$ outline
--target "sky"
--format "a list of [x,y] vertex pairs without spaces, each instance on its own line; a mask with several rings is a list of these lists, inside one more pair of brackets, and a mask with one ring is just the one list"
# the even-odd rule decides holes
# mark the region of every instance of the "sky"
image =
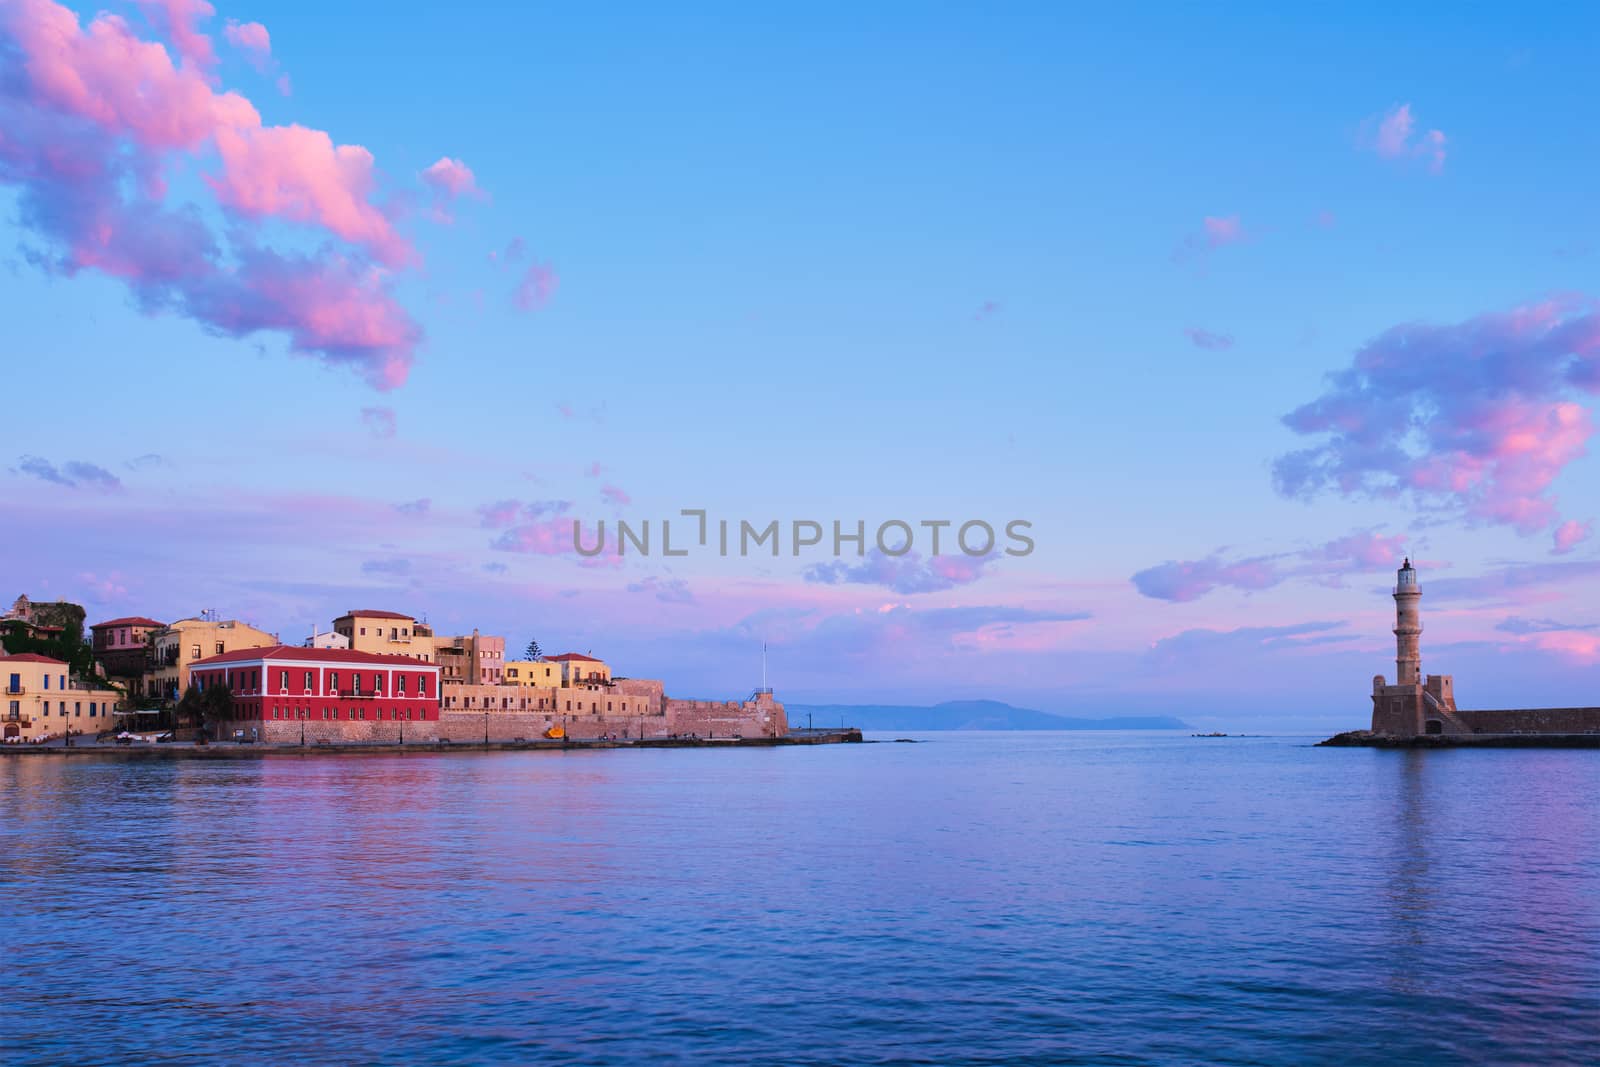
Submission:
[[[1381,7],[980,5],[325,5],[143,0],[97,7],[0,0],[0,362],[9,402],[0,465],[0,591],[83,602],[94,619],[221,612],[297,640],[353,607],[411,611],[443,631],[503,634],[510,650],[586,651],[682,696],[735,698],[767,677],[789,703],[923,703],[984,697],[1067,714],[1169,713],[1201,726],[1298,733],[1365,725],[1373,674],[1393,675],[1393,571],[1407,554],[1422,568],[1425,672],[1452,673],[1464,708],[1600,703],[1600,470],[1590,448],[1600,387],[1600,219],[1591,188],[1600,140],[1587,106],[1600,87],[1589,53],[1600,11],[1526,5],[1453,18]],[[738,552],[739,523],[780,523],[779,551]],[[617,522],[652,529],[651,552],[616,552]],[[591,546],[602,520],[611,542],[592,558],[572,549],[575,521]],[[793,551],[794,522],[819,523],[823,543]],[[734,529],[731,554],[715,551],[722,520]],[[833,523],[866,539],[832,546]]]

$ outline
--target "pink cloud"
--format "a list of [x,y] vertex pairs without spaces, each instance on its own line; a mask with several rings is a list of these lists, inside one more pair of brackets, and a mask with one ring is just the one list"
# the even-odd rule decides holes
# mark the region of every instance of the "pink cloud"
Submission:
[[1181,262],[1203,259],[1219,248],[1247,241],[1251,237],[1238,214],[1226,216],[1205,216],[1198,232],[1188,234],[1183,238],[1174,254],[1174,258]]
[[1372,150],[1381,157],[1392,159],[1423,158],[1432,172],[1439,173],[1445,164],[1447,138],[1440,130],[1430,129],[1413,138],[1415,123],[1410,104],[1406,103],[1393,108],[1378,120],[1375,134],[1371,143]]
[[442,157],[421,172],[422,181],[436,192],[450,198],[466,195],[476,195],[478,191],[475,176],[469,167],[457,158]]
[[982,302],[973,316],[974,320],[979,321],[983,321],[993,317],[1000,311],[1001,306],[997,301],[991,300],[986,300]]
[[1576,631],[1554,631],[1530,635],[1525,640],[1541,650],[1553,653],[1580,664],[1588,665],[1600,662],[1600,635]]
[[515,307],[523,311],[532,311],[545,307],[558,285],[558,278],[553,269],[545,265],[533,264],[528,267],[513,294],[512,300]]
[[1360,349],[1350,367],[1332,374],[1324,394],[1283,417],[1295,433],[1324,438],[1319,444],[1281,456],[1274,465],[1274,482],[1285,496],[1309,497],[1328,490],[1348,497],[1412,497],[1419,503],[1529,533],[1558,523],[1557,501],[1548,492],[1557,475],[1585,452],[1592,429],[1590,412],[1578,399],[1600,391],[1600,318],[1592,301],[1565,297],[1500,313],[1485,314],[1448,327],[1414,324],[1393,327]]
[[584,468],[584,474],[588,477],[599,477],[603,470],[602,466],[598,461],[594,461]]
[[270,35],[266,27],[258,22],[241,23],[233,19],[228,19],[224,31],[224,36],[231,43],[249,56],[252,62],[260,66],[271,56]]
[[1271,588],[1291,579],[1307,579],[1326,585],[1338,585],[1347,574],[1392,566],[1399,560],[1406,539],[1401,535],[1381,535],[1371,531],[1357,531],[1343,537],[1303,550],[1229,560],[1220,549],[1205,559],[1184,561],[1170,560],[1132,575],[1131,582],[1146,597],[1177,602],[1191,602],[1222,587],[1249,592]]
[[1199,348],[1210,350],[1225,350],[1232,347],[1234,340],[1232,335],[1214,332],[1196,327],[1186,327],[1183,332],[1193,345]]
[[478,510],[481,525],[487,528],[499,529],[511,526],[522,511],[522,504],[516,500],[502,500],[481,506]]
[[362,407],[361,412],[362,422],[373,436],[381,439],[394,438],[397,427],[396,414],[392,408],[379,406]]
[[215,144],[223,163],[222,174],[206,178],[222,204],[243,215],[259,218],[269,217],[320,225],[349,242],[362,246],[388,266],[407,266],[418,262],[417,254],[399,234],[389,216],[371,201],[375,186],[373,156],[360,145],[335,145],[326,132],[300,126],[246,127],[221,126],[214,131]]
[[[11,40],[17,68],[0,86],[0,184],[17,187],[18,216],[27,229],[48,242],[48,251],[29,254],[31,260],[64,275],[93,269],[124,281],[142,310],[184,313],[212,332],[239,337],[262,329],[287,332],[292,350],[355,369],[381,389],[403,383],[421,332],[391,296],[389,276],[364,262],[368,255],[389,267],[415,264],[418,258],[375,202],[373,157],[360,146],[336,145],[326,133],[297,126],[265,128],[256,109],[239,93],[213,91],[199,48],[188,46],[184,66],[176,67],[160,43],[139,39],[122,18],[101,14],[83,28],[73,12],[49,0],[16,0],[0,7],[0,30]],[[270,219],[302,224],[323,241],[316,253],[280,254],[258,245],[251,229],[226,225],[216,234],[195,204],[168,205],[165,173],[191,159],[206,163],[213,150],[220,169],[203,175],[228,221]],[[151,5],[175,40],[211,9],[207,4]]]
[[1553,536],[1553,554],[1568,554],[1580,544],[1591,539],[1593,532],[1593,521],[1580,522],[1576,520],[1569,520],[1556,527]]
[[548,519],[527,523],[509,528],[490,545],[497,550],[525,554],[552,556],[574,554],[574,519],[553,517]]
[[600,494],[605,501],[616,506],[626,506],[631,504],[631,497],[621,489],[613,485],[607,484],[601,487]]
[[835,560],[814,564],[806,568],[803,575],[806,582],[829,585],[846,584],[877,585],[905,595],[944,591],[977,581],[983,575],[985,566],[994,562],[996,556],[939,555],[926,558],[914,551],[898,556],[887,555],[875,547],[858,563]]
[[448,223],[454,220],[448,206],[451,202],[464,196],[486,200],[486,195],[478,187],[474,173],[465,163],[458,159],[449,157],[442,157],[420,173],[421,180],[432,193],[432,216],[437,221]]
[[198,30],[198,23],[211,17],[216,11],[207,0],[138,0],[138,3],[157,30],[164,33],[184,62],[200,71],[207,71],[216,64],[217,60],[210,38]]

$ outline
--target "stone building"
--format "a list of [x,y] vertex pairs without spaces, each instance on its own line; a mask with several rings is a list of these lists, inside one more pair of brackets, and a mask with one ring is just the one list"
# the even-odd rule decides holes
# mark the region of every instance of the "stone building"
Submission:
[[1462,710],[1457,707],[1452,675],[1423,675],[1420,640],[1423,629],[1420,613],[1422,589],[1415,569],[1408,557],[1398,572],[1393,594],[1396,604],[1396,683],[1390,685],[1382,675],[1373,677],[1371,734],[1392,738],[1408,738],[1434,735],[1450,737],[1600,734],[1600,707],[1533,709]]

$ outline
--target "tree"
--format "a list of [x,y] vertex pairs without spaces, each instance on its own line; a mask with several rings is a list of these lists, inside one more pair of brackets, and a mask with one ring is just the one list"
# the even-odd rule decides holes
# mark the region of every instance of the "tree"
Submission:
[[542,659],[542,652],[536,639],[530,639],[524,654],[525,659],[533,661],[537,661]]
[[198,726],[203,716],[204,706],[202,694],[198,687],[192,684],[186,690],[178,702],[175,711],[175,725],[183,727]]
[[207,687],[201,696],[201,710],[207,726],[215,728],[221,726],[233,718],[233,700],[231,692],[226,685],[213,684]]

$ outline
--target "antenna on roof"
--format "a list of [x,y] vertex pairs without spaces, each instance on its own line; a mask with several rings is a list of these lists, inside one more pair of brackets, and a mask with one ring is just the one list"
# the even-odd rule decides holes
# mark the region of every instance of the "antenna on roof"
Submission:
[[761,686],[762,690],[767,690],[767,644],[764,640],[762,648],[762,677]]

